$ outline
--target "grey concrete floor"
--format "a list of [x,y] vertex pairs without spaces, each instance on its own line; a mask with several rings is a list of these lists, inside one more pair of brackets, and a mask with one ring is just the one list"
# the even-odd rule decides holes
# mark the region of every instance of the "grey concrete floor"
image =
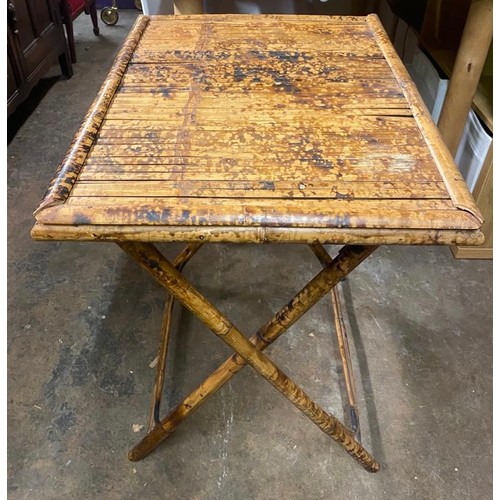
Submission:
[[[237,499],[381,499],[484,499],[492,496],[492,267],[491,261],[456,261],[446,247],[382,247],[342,284],[341,293],[348,312],[364,442],[382,463],[382,470],[374,475],[368,473],[248,367],[179,427],[174,435],[145,460],[134,464],[127,460],[127,449],[145,434],[133,431],[134,424],[145,425],[154,370],[148,366],[154,359],[165,293],[114,244],[33,242],[30,238],[32,215],[137,13],[122,10],[118,26],[102,28],[102,37],[93,37],[89,18],[81,16],[75,25],[78,61],[73,79],[56,81],[8,146],[8,481],[10,499],[106,498]],[[311,252],[304,246],[252,246],[206,245],[186,269],[187,277],[250,335],[320,269]],[[328,411],[342,417],[345,401],[328,300],[321,301],[267,352]],[[172,338],[164,405],[164,411],[211,372],[230,352],[190,314],[177,309],[174,324],[179,330]],[[168,255],[174,255],[179,246],[161,245]]]

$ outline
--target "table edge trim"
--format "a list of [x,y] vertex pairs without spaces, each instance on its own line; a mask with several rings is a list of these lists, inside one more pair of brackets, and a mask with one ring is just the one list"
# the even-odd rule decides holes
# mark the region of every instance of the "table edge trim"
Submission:
[[80,172],[95,141],[110,104],[122,80],[129,62],[150,20],[148,16],[139,15],[125,41],[114,60],[113,64],[90,107],[65,156],[58,168],[38,207],[34,212],[34,216],[46,208],[61,204],[67,200]]
[[393,73],[399,83],[431,154],[440,173],[453,203],[458,209],[468,212],[475,218],[480,226],[484,222],[484,218],[476,204],[474,199],[443,140],[437,127],[433,121],[431,116],[407,70],[395,50],[377,14],[369,14],[366,18],[373,35]]
[[49,241],[140,241],[175,242],[254,243],[307,243],[340,244],[439,245],[481,245],[484,241],[484,235],[479,229],[463,230],[437,229],[416,229],[410,230],[390,229],[301,228],[255,227],[233,227],[221,226],[199,227],[194,232],[192,227],[186,226],[139,227],[131,225],[118,226],[102,225],[55,225],[36,223],[32,229],[31,236],[34,240]]

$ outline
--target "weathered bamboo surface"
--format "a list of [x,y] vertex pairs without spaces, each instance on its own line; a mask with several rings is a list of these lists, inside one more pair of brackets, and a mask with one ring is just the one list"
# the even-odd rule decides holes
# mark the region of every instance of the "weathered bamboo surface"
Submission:
[[[66,186],[63,193],[51,187],[36,214],[38,229],[32,233],[37,238],[45,227],[52,234],[69,235],[63,226],[113,226],[142,235],[142,226],[181,227],[196,231],[203,227],[303,228],[311,231],[371,229],[470,231],[470,243],[476,242],[482,219],[460,175],[401,63],[375,17],[195,15],[191,16],[153,16],[140,19],[127,43],[129,48],[118,60],[120,71],[109,76],[113,84],[113,97],[93,104],[100,117],[84,153],[69,156],[79,165],[59,169],[56,184]],[[85,231],[74,231],[75,239],[85,239]]]
[[36,222],[31,233],[34,239],[48,241],[73,241],[77,240],[109,242],[132,241],[155,242],[201,242],[220,243],[224,242],[245,243],[314,243],[331,244],[402,245],[449,245],[457,242],[462,245],[481,245],[484,241],[484,234],[479,230],[459,230],[385,229],[341,229],[335,228],[321,229],[313,228],[200,226],[196,231],[186,226],[157,226],[75,225],[71,226],[55,225],[44,225]]

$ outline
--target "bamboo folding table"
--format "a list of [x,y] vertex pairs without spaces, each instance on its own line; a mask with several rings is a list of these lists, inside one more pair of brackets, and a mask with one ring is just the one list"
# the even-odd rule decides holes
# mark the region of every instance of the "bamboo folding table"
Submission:
[[[158,369],[152,397],[149,432],[129,453],[130,460],[140,460],[172,433],[176,426],[248,363],[368,470],[375,473],[380,466],[361,444],[348,349],[335,286],[382,244],[421,245],[480,244],[482,217],[413,84],[377,17],[195,15],[191,16],[139,16],[37,211],[31,237],[41,240],[114,241],[168,290],[160,343]],[[181,275],[182,268],[203,244],[216,242],[257,243],[298,243],[310,245],[323,269],[292,299],[249,339]],[[351,422],[348,427],[324,410],[262,352],[326,294],[331,293],[350,406]],[[159,412],[174,297],[234,350],[234,354],[162,420]],[[159,252],[153,242],[186,242],[187,248],[171,263]],[[345,245],[333,260],[322,244]]]

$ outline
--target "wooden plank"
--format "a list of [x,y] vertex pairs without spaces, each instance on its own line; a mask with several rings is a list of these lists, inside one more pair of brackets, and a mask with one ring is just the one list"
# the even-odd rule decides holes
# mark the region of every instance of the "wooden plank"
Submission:
[[[92,165],[84,168],[80,175],[78,182],[104,181],[112,179],[122,180],[133,179],[138,181],[151,180],[167,181],[171,180],[196,181],[206,181],[224,183],[234,181],[235,175],[222,169],[215,171],[207,171],[201,168],[174,165],[169,167],[153,165],[124,165],[118,167],[114,165]],[[357,172],[348,172],[344,174],[338,171],[312,175],[310,169],[303,172],[296,170],[290,173],[285,171],[269,172],[266,176],[258,172],[245,174],[244,178],[250,182],[276,182],[285,180],[297,184],[321,181],[334,183],[341,179],[349,183],[368,182],[406,183],[414,186],[416,197],[419,192],[420,183],[439,183],[443,181],[438,173],[424,175],[417,170],[404,176],[404,181],[400,173],[388,171],[374,174],[368,169]]]
[[[158,62],[164,59],[162,53],[168,54],[175,51],[181,56],[194,57],[199,59],[201,54],[196,52],[198,44],[203,41],[203,50],[212,52],[215,58],[219,57],[224,60],[227,53],[236,51],[240,53],[259,49],[269,57],[273,57],[273,52],[280,62],[296,53],[309,53],[314,52],[320,55],[325,52],[366,57],[382,57],[379,47],[372,37],[360,37],[355,39],[345,36],[327,38],[320,36],[309,36],[305,38],[292,33],[282,33],[281,35],[273,33],[265,34],[260,38],[256,38],[257,35],[237,33],[233,34],[227,33],[225,37],[218,38],[214,36],[213,30],[205,31],[201,32],[191,37],[188,33],[181,40],[171,37],[155,38],[148,43],[148,37],[142,40],[135,52],[132,63],[142,62],[143,58],[156,58]],[[290,52],[289,47],[293,47],[294,51]],[[183,48],[179,52],[179,47]]]
[[[410,130],[404,134],[391,131],[349,128],[303,131],[299,137],[296,130],[280,129],[280,135],[260,128],[221,129],[212,130],[199,126],[189,128],[189,138],[192,144],[206,145],[210,144],[212,148],[217,148],[222,145],[227,145],[232,147],[236,145],[261,146],[272,149],[275,145],[278,149],[283,146],[300,145],[306,142],[317,143],[328,148],[352,144],[353,141],[384,147],[407,145],[425,145],[422,137],[418,130]],[[98,144],[103,145],[161,145],[166,147],[179,143],[179,132],[178,128],[164,129],[154,129],[138,130],[133,128],[129,129],[108,129],[100,131]]]
[[[150,104],[167,107],[177,106],[182,107],[190,96],[196,92],[200,100],[204,105],[217,107],[217,105],[236,106],[259,105],[273,108],[276,104],[291,106],[309,107],[313,108],[322,107],[342,108],[351,107],[360,107],[395,106],[408,108],[408,104],[400,87],[383,84],[370,86],[366,84],[322,85],[320,90],[308,89],[301,86],[307,79],[295,80],[284,74],[273,74],[268,80],[259,82],[260,87],[254,88],[255,92],[244,92],[241,87],[240,82],[233,79],[225,86],[222,81],[220,90],[214,90],[209,86],[189,86],[178,88],[165,85],[153,91],[149,88],[135,88],[133,92],[128,89],[118,94],[111,107],[116,107],[118,103],[128,106],[146,106]],[[359,102],[359,106],[354,106],[355,102]]]
[[341,158],[351,158],[358,161],[371,163],[377,161],[390,163],[393,169],[406,171],[414,167],[416,162],[415,156],[422,160],[430,161],[430,157],[422,144],[397,144],[392,147],[387,144],[373,144],[367,141],[358,145],[356,149],[348,142],[340,142],[336,144],[322,144],[306,140],[296,143],[280,145],[275,144],[269,148],[264,145],[241,143],[225,144],[219,144],[210,149],[196,142],[190,144],[180,141],[171,145],[154,142],[142,143],[102,145],[98,143],[94,146],[89,156],[93,161],[101,157],[108,159],[116,157],[144,157],[209,158],[232,157],[235,161],[239,159],[251,160],[265,164],[267,160],[273,160],[284,163],[289,164],[301,159],[315,163],[326,168],[330,168]]
[[238,159],[234,159],[233,155],[223,156],[200,156],[196,157],[164,156],[153,158],[149,156],[137,157],[108,157],[90,158],[81,176],[99,171],[124,173],[129,172],[163,173],[181,176],[186,179],[196,179],[233,180],[238,178],[280,180],[313,180],[318,178],[352,180],[370,180],[370,175],[374,181],[385,180],[396,180],[406,182],[418,178],[427,181],[442,180],[432,163],[422,161],[400,155],[389,156],[385,153],[378,157],[374,155],[370,158],[359,158],[353,155],[328,158],[315,154],[298,157],[292,155],[288,158],[283,158],[281,154],[269,155],[264,159],[251,155],[240,154]]
[[309,34],[322,34],[326,37],[341,33],[347,33],[353,36],[356,35],[372,36],[365,19],[358,22],[347,22],[337,23],[333,22],[323,23],[318,23],[310,20],[308,16],[303,16],[299,22],[289,21],[286,15],[279,20],[269,22],[269,20],[262,18],[255,22],[251,20],[246,20],[243,22],[226,22],[222,24],[215,19],[206,18],[201,22],[193,22],[171,18],[166,22],[153,22],[147,33],[160,36],[164,33],[170,34],[172,38],[184,32],[190,33],[199,31],[202,26],[210,25],[216,35],[223,37],[228,33],[238,32],[249,33],[253,33],[259,35],[269,33],[284,32],[307,36]]
[[[367,213],[384,207],[389,212],[401,209],[412,211],[420,211],[433,210],[446,211],[455,208],[451,200],[427,200],[415,199],[393,200],[344,200],[340,199],[322,200],[311,199],[306,201],[300,200],[280,200],[277,204],[273,200],[251,199],[248,203],[238,200],[223,198],[214,199],[213,207],[230,216],[241,216],[240,212],[231,213],[235,207],[252,207],[256,209],[280,212],[288,210],[292,213],[303,213],[320,214],[328,218],[335,217],[338,212],[348,211],[361,212],[366,209]],[[69,196],[67,203],[72,206],[84,206],[88,204],[97,207],[112,206],[114,202],[126,204],[132,209],[142,206],[144,202],[154,205],[168,206],[181,210],[190,206],[194,211],[200,207],[210,208],[211,200],[203,198],[194,199],[162,196],[150,198],[144,196],[120,198],[121,197],[105,197],[93,199],[86,197],[75,197]]]
[[[243,53],[258,49],[271,58],[275,54],[281,54],[281,57],[275,56],[281,61],[297,53],[306,55],[313,52],[320,58],[323,52],[327,52],[349,56],[374,57],[383,58],[377,44],[372,37],[360,37],[355,40],[345,36],[326,38],[313,36],[302,40],[291,33],[279,35],[270,33],[258,39],[250,34],[235,34],[219,39],[213,36],[213,30],[202,30],[194,36],[187,35],[181,40],[169,37],[154,40],[150,43],[141,42],[136,50],[132,63],[141,62],[142,55],[156,56],[159,62],[164,58],[159,56],[161,52],[170,53],[175,52],[181,56],[194,57],[199,59],[203,52],[196,54],[198,44],[203,41],[203,50],[223,61],[229,53]],[[293,47],[293,52],[290,52],[290,47]]]
[[[359,166],[354,170],[342,170],[337,168],[325,170],[304,163],[305,167],[286,169],[276,164],[275,168],[271,167],[264,172],[247,165],[244,170],[236,174],[232,170],[231,157],[225,163],[221,161],[218,167],[205,168],[206,161],[201,160],[199,165],[158,164],[154,165],[148,164],[93,164],[85,166],[79,177],[79,181],[106,180],[119,177],[123,179],[132,178],[139,180],[174,180],[182,179],[186,181],[202,180],[207,181],[230,182],[239,177],[249,181],[270,181],[274,182],[285,180],[298,183],[311,182],[319,180],[335,182],[340,179],[349,182],[403,182],[415,184],[415,189],[418,193],[418,184],[428,182],[439,182],[443,180],[437,171],[422,171],[417,168],[410,172],[405,172],[404,177],[400,171],[385,169],[379,169],[377,164]],[[145,158],[145,162],[152,160]]]
[[[313,52],[321,54],[323,52],[337,52],[356,55],[382,57],[380,50],[373,36],[366,36],[350,37],[348,33],[334,34],[330,37],[307,33],[303,30],[296,32],[272,30],[265,32],[237,32],[225,31],[221,33],[225,36],[217,36],[216,31],[211,25],[204,25],[195,33],[187,33],[181,38],[169,37],[166,30],[164,36],[157,37],[148,33],[141,41],[136,50],[136,54],[147,53],[157,53],[161,51],[171,51],[194,52],[199,43],[203,42],[203,50],[216,52],[244,52],[257,49],[263,50],[269,54],[273,51],[279,51],[285,56],[290,53],[291,46],[294,52]],[[137,55],[134,59],[141,59]]]
[[309,198],[374,199],[431,198],[448,199],[449,197],[443,183],[425,182],[419,184],[418,190],[412,185],[407,183],[387,182],[353,182],[338,181],[334,183],[317,181],[298,182],[276,181],[246,181],[238,180],[226,182],[201,180],[197,181],[173,180],[138,180],[131,176],[125,180],[120,176],[116,176],[103,181],[95,180],[78,182],[72,191],[71,196],[76,197],[121,197],[132,196],[161,197],[250,198]]
[[493,34],[493,0],[475,0],[471,5],[463,32],[460,44],[438,123],[444,141],[451,153],[455,155],[463,133],[469,111],[480,80],[482,71],[492,42]]
[[308,16],[302,18],[299,22],[288,21],[284,15],[282,20],[270,21],[263,18],[256,22],[247,21],[241,22],[227,22],[223,23],[210,19],[206,19],[201,22],[193,22],[171,18],[165,22],[156,22],[152,23],[144,40],[151,41],[165,37],[176,38],[188,34],[198,33],[203,25],[210,25],[214,37],[224,38],[229,34],[235,33],[252,34],[261,37],[265,34],[286,33],[292,33],[298,37],[305,37],[313,35],[320,35],[324,37],[335,36],[345,34],[351,37],[360,36],[372,37],[365,19],[359,22],[347,22],[337,23],[333,22],[323,23],[311,22]]
[[467,241],[464,243],[458,245],[460,246],[451,246],[452,253],[456,259],[478,259],[489,260],[493,259],[493,248],[486,246],[487,247],[479,246],[469,246]]
[[221,130],[209,130],[197,127],[189,128],[188,133],[182,133],[177,129],[138,130],[134,129],[113,129],[103,130],[99,136],[99,145],[137,145],[141,146],[158,145],[168,148],[178,144],[181,137],[189,135],[191,145],[195,144],[201,146],[211,145],[211,149],[217,149],[223,146],[231,149],[238,146],[241,150],[245,146],[254,150],[258,148],[265,148],[269,150],[292,146],[310,144],[321,146],[331,150],[349,145],[349,141],[358,141],[361,148],[370,146],[372,147],[387,148],[390,154],[392,149],[404,145],[423,145],[421,135],[409,133],[406,137],[404,134],[382,133],[377,134],[373,131],[353,130],[312,133],[303,130],[301,137],[281,130],[282,134],[274,140],[273,136],[261,128],[261,132],[255,131],[236,131],[231,129]]
[[321,155],[321,151],[311,154],[292,155],[285,159],[282,154],[268,154],[264,160],[256,154],[240,154],[237,159],[232,155],[222,155],[215,152],[197,156],[182,156],[181,154],[168,156],[107,156],[95,157],[91,154],[81,174],[103,172],[135,173],[139,172],[152,173],[180,173],[186,177],[205,173],[209,177],[231,180],[238,178],[260,178],[265,177],[295,179],[314,179],[319,178],[337,180],[370,180],[370,175],[375,180],[391,180],[408,181],[420,178],[431,181],[442,179],[434,164],[422,158],[384,152],[363,157],[351,152],[347,154],[338,154],[329,158]]
[[[224,92],[234,97],[234,94],[251,92],[262,95],[268,93],[275,92],[278,82],[286,80],[296,89],[295,94],[299,93],[303,96],[333,97],[351,94],[365,95],[402,97],[403,95],[399,86],[389,79],[378,79],[368,80],[352,79],[339,75],[324,79],[320,82],[311,82],[311,78],[306,75],[299,76],[292,78],[289,73],[280,74],[263,72],[259,74],[253,70],[246,72],[239,72],[237,76],[231,75],[218,76],[214,78],[201,72],[197,77],[184,76],[179,79],[176,74],[170,75],[155,74],[147,75],[141,80],[132,80],[125,78],[120,90],[120,99],[138,98],[147,96],[168,99],[183,92],[196,90],[204,92]],[[317,85],[321,85],[321,89],[317,90]]]
[[[142,60],[136,53],[130,62],[131,65],[160,64],[172,65],[177,64],[195,64],[206,66],[213,64],[235,64],[252,61],[273,62],[273,60],[279,60],[280,64],[276,64],[277,68],[286,67],[293,63],[305,63],[326,64],[335,59],[335,63],[345,67],[351,60],[354,64],[367,60],[372,61],[376,64],[384,65],[384,59],[379,49],[373,46],[373,50],[367,52],[346,50],[345,45],[328,45],[319,49],[313,45],[294,48],[292,52],[285,43],[276,43],[272,45],[265,43],[257,43],[253,41],[245,45],[239,45],[231,48],[220,45],[209,49],[205,46],[191,49],[182,43],[170,49],[163,47],[161,56],[151,48],[142,49],[141,52],[154,60]],[[286,54],[286,57],[278,57],[277,54]]]
[[[336,155],[339,151],[352,150],[352,141],[359,141],[358,148],[362,151],[370,151],[378,153],[385,147],[389,155],[393,154],[400,148],[418,147],[426,148],[420,137],[389,136],[389,135],[376,137],[370,134],[354,133],[349,136],[338,135],[333,133],[329,135],[296,137],[292,136],[279,136],[275,142],[270,138],[255,138],[249,135],[240,138],[236,137],[232,140],[224,141],[219,137],[210,142],[210,149],[220,151],[246,152],[259,154],[265,151],[276,153],[280,152],[295,151],[322,150],[323,154]],[[108,136],[99,138],[99,146],[111,148],[117,147],[126,147],[133,152],[148,151],[153,152],[157,150],[172,151],[179,146],[181,138],[190,140],[189,151],[207,151],[207,143],[188,129],[187,133],[172,132],[173,137],[162,136],[150,137],[112,137]],[[208,138],[211,134],[199,134]],[[114,156],[112,148],[109,153]],[[422,156],[425,157],[425,148]]]
[[[156,79],[170,77],[176,81],[196,81],[207,78],[227,79],[231,76],[235,77],[235,66],[240,73],[262,76],[262,74],[276,72],[275,66],[268,54],[258,50],[254,50],[231,57],[231,60],[218,61],[210,58],[206,58],[189,63],[168,63],[164,61],[148,64],[130,64],[124,77],[123,84],[141,83],[153,85],[157,83]],[[386,61],[379,58],[357,57],[354,65],[352,59],[333,59],[333,54],[323,53],[321,59],[316,55],[310,57],[303,53],[291,52],[289,57],[291,61],[286,60],[281,63],[280,69],[292,79],[306,77],[310,80],[311,86],[316,85],[316,90],[321,91],[320,83],[331,81],[338,83],[350,80],[354,83],[367,83],[381,81],[385,83],[389,81],[399,85]]]
[[[396,172],[402,175],[411,172],[421,171],[424,173],[437,172],[435,165],[425,156],[419,158],[411,154],[398,153],[396,148],[392,151],[371,151],[369,156],[358,154],[363,148],[353,151],[348,147],[334,151],[331,156],[324,155],[321,149],[282,152],[278,151],[268,151],[263,154],[258,151],[239,151],[237,158],[229,148],[226,152],[211,149],[198,153],[188,150],[186,144],[181,143],[179,147],[157,155],[152,155],[153,150],[130,150],[125,146],[95,146],[88,159],[86,165],[101,164],[99,165],[112,164],[121,168],[121,165],[182,165],[214,171],[226,169],[230,175],[238,175],[238,172],[243,173],[273,171],[277,169],[292,172],[297,169],[321,175],[331,172],[347,174],[367,170],[372,171],[377,168],[390,172]],[[105,154],[108,150],[115,152],[111,155]],[[117,149],[123,148],[122,152]],[[123,152],[122,156],[117,153]]]
[[[279,130],[286,136],[297,135],[297,128],[303,136],[312,136],[330,133],[346,135],[360,133],[372,134],[376,137],[391,134],[397,135],[398,131],[402,136],[407,134],[416,135],[423,138],[422,134],[412,117],[389,116],[379,117],[369,115],[352,117],[332,113],[328,121],[316,120],[313,115],[308,122],[293,122],[283,123]],[[163,123],[157,120],[152,123],[148,120],[141,119],[127,120],[105,120],[99,134],[99,138],[119,133],[138,134],[137,137],[150,134],[175,132],[179,130],[176,124]],[[250,123],[230,124],[222,121],[216,124],[191,124],[189,129],[193,134],[212,133],[228,134],[233,132],[237,134],[246,133],[252,136],[276,136],[276,129],[273,123],[260,123],[256,126]]]
[[285,76],[291,82],[305,95],[315,94],[324,95],[336,94],[340,92],[373,93],[394,93],[403,94],[400,87],[391,77],[384,78],[379,75],[369,78],[358,77],[343,70],[333,69],[327,74],[316,76],[314,82],[305,67],[300,74],[295,75],[285,71],[279,73],[262,69],[258,70],[251,67],[234,69],[231,73],[212,74],[206,71],[188,68],[183,65],[178,65],[185,71],[154,71],[148,68],[140,74],[126,74],[120,88],[120,95],[125,97],[129,94],[142,94],[161,95],[166,98],[170,97],[171,92],[198,89],[204,91],[224,91],[229,93],[242,92],[249,89],[256,92],[270,92],[278,78]]
[[240,179],[255,181],[268,181],[313,182],[319,179],[331,182],[337,181],[354,182],[358,181],[391,182],[438,182],[442,180],[434,165],[430,162],[417,161],[400,155],[365,158],[337,156],[331,160],[321,156],[311,155],[298,158],[291,154],[289,163],[279,154],[264,159],[249,155],[242,155],[236,160],[233,155],[213,157],[202,156],[185,158],[181,156],[135,157],[111,157],[90,158],[80,175],[79,180],[90,180],[94,175],[97,179],[124,178],[169,180],[179,178],[186,180],[209,180],[218,181],[222,184]]
[[[274,90],[243,95],[233,92],[201,92],[197,95],[196,110],[201,109],[221,110],[221,114],[229,114],[233,110],[237,110],[254,113],[260,109],[269,110],[281,110],[281,114],[286,113],[314,113],[318,110],[337,109],[345,110],[371,108],[408,108],[406,101],[397,91],[353,93],[345,92],[320,93],[316,95],[304,93],[297,88],[292,81],[278,79],[274,84]],[[110,107],[108,115],[122,109],[126,111],[149,111],[154,108],[160,111],[169,111],[173,109],[182,110],[188,101],[196,90],[173,90],[167,96],[163,94],[141,93],[116,97]]]
[[184,26],[190,24],[198,25],[202,23],[221,24],[225,26],[235,25],[250,26],[267,26],[277,24],[286,24],[291,23],[306,24],[310,23],[315,24],[340,25],[353,26],[359,24],[366,25],[366,16],[337,16],[315,15],[281,14],[218,14],[209,16],[189,15],[178,16],[166,15],[152,15],[147,17],[152,21],[151,26],[158,26],[166,22],[168,25],[177,24]]
[[284,24],[278,24],[273,27],[253,26],[246,27],[234,25],[224,26],[208,23],[197,26],[193,25],[175,26],[164,25],[163,27],[153,26],[148,30],[138,46],[138,50],[151,47],[155,49],[163,46],[177,49],[184,46],[178,42],[196,40],[203,35],[202,32],[208,25],[210,42],[215,43],[226,43],[230,45],[253,42],[255,47],[264,47],[268,41],[271,45],[275,41],[293,41],[287,48],[287,53],[292,46],[294,50],[300,49],[303,44],[310,45],[314,43],[326,46],[339,46],[343,42],[346,47],[355,48],[362,46],[373,48],[374,44],[372,33],[367,24],[351,26],[329,25],[331,26],[303,25],[294,23]]
[[[222,61],[230,59],[230,50],[224,51],[225,46],[221,45],[216,45],[210,50],[199,51],[195,50],[170,50],[164,49],[163,51],[143,50],[135,52],[131,60],[131,64],[152,64],[160,62],[169,63],[177,62],[192,63],[209,58],[215,61]],[[322,53],[323,58],[329,57],[348,60],[354,57],[365,57],[382,59],[379,50],[374,48],[371,52],[351,52],[340,46],[337,51],[329,47],[316,52]],[[276,44],[265,46],[272,51],[285,51],[289,47],[288,43]],[[255,48],[251,43],[240,48],[245,52],[249,52]],[[315,48],[311,45],[310,47],[302,47],[302,51],[307,53],[307,49],[312,53]]]
[[352,120],[358,117],[372,116],[379,117],[388,116],[392,117],[399,116],[413,116],[412,111],[405,107],[389,106],[385,107],[381,105],[377,107],[357,107],[354,103],[353,106],[340,106],[326,110],[320,108],[316,109],[292,110],[285,110],[278,107],[274,109],[257,109],[251,114],[237,113],[242,108],[232,108],[234,112],[222,113],[223,108],[198,108],[183,110],[176,108],[167,109],[161,114],[161,110],[138,108],[129,109],[117,108],[110,109],[107,114],[107,120],[145,120],[156,123],[173,124],[181,125],[186,117],[189,121],[189,125],[202,122],[211,125],[222,123],[229,123],[242,124],[246,123],[255,124],[266,123],[280,125],[289,123],[292,119],[298,128],[316,123],[323,123],[330,117],[332,112],[342,112],[346,120]]
[[130,86],[122,87],[117,101],[126,106],[130,103],[151,102],[166,105],[173,105],[179,100],[188,98],[191,92],[200,92],[202,97],[210,101],[214,99],[232,101],[240,94],[247,94],[251,92],[257,102],[271,104],[280,100],[284,103],[327,107],[330,103],[334,103],[349,96],[350,101],[361,100],[368,101],[374,99],[402,99],[401,105],[405,106],[404,96],[398,87],[383,83],[367,84],[359,83],[355,85],[335,82],[325,82],[320,91],[315,92],[309,85],[310,80],[306,78],[292,80],[288,76],[280,75],[271,75],[255,80],[251,76],[247,82],[239,81],[220,81],[212,83],[205,81],[197,85],[187,83],[183,86],[178,83],[170,84],[167,80],[156,86]]

